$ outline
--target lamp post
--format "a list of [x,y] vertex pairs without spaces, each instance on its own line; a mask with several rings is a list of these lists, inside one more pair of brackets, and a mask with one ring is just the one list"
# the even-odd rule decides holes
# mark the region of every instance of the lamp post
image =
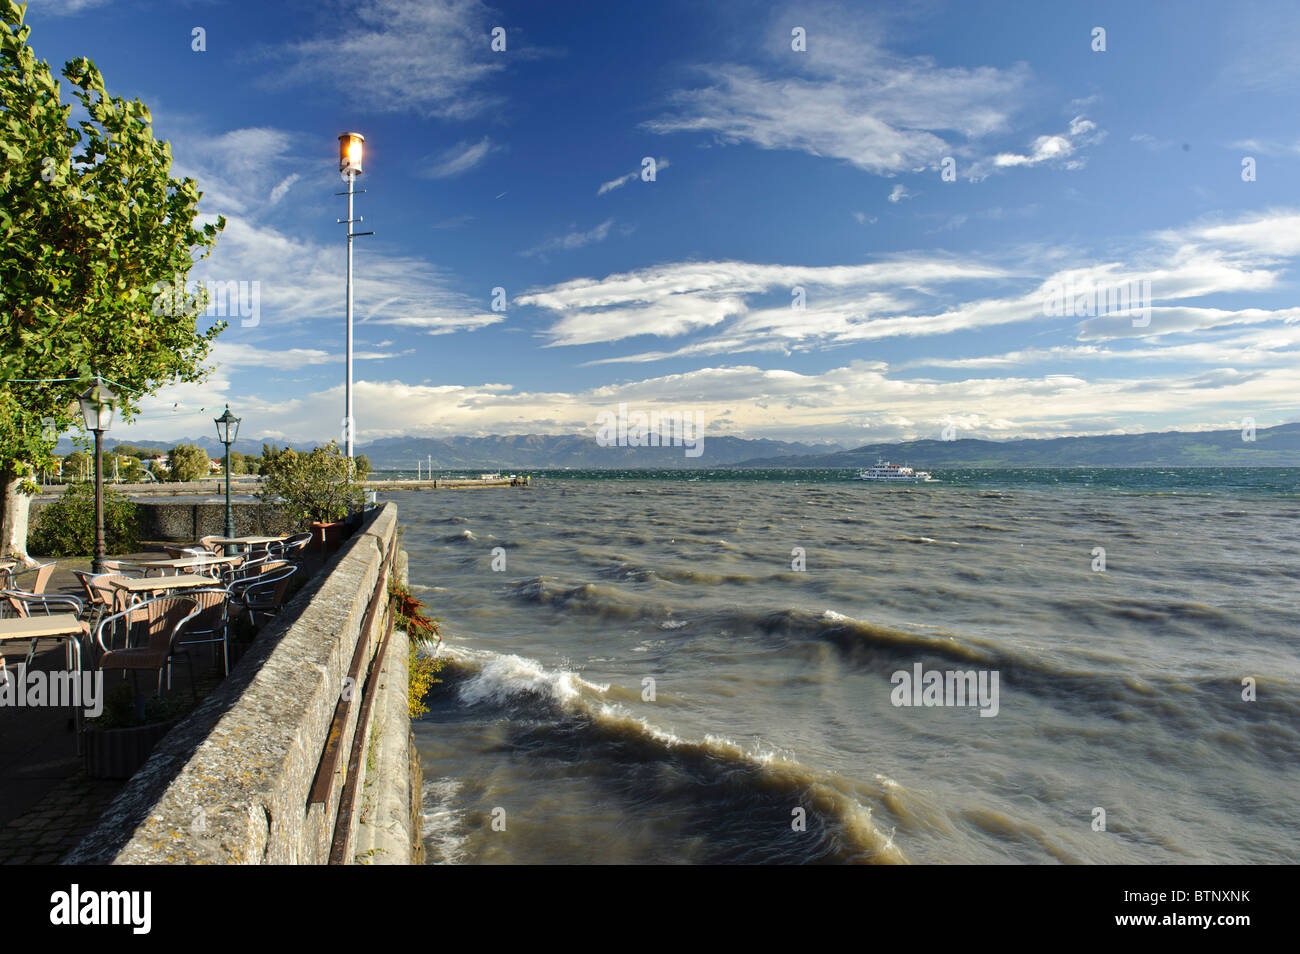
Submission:
[[[230,460],[231,446],[236,440],[241,419],[233,416],[227,403],[223,416],[214,419],[219,440],[225,447],[224,469],[225,473],[225,536],[232,539],[235,531],[231,501],[231,464]],[[227,544],[224,551],[227,556],[234,555],[234,545]]]
[[346,195],[348,199],[348,215],[346,220],[337,220],[340,224],[347,222],[346,306],[345,415],[343,422],[346,454],[350,461],[353,456],[354,436],[352,384],[353,313],[352,267],[353,263],[352,238],[362,235],[373,235],[373,232],[354,233],[353,225],[364,220],[359,217],[354,219],[355,180],[362,172],[363,146],[364,138],[360,133],[350,132],[339,135],[340,151],[340,174],[348,186],[348,191],[337,195]]
[[117,396],[105,386],[100,378],[96,377],[95,384],[78,397],[86,428],[95,434],[95,510],[96,532],[92,569],[95,574],[102,573],[104,568],[105,548],[102,465],[102,434],[110,429],[117,400]]

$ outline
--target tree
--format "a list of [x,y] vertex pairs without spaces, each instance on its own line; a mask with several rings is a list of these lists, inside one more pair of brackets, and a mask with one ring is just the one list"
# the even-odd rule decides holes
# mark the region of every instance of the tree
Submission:
[[180,444],[169,451],[169,465],[172,481],[194,481],[209,474],[210,458],[202,448],[191,444]]
[[372,468],[367,456],[363,455],[356,455],[354,459],[355,475],[357,480],[364,480],[370,472]]
[[62,73],[78,106],[78,122],[72,124],[72,105],[62,103],[59,82],[29,46],[24,7],[0,0],[0,291],[0,554],[13,553],[26,563],[27,502],[36,468],[49,464],[56,437],[81,421],[75,398],[100,374],[119,396],[119,420],[133,419],[141,397],[175,381],[195,382],[204,376],[203,360],[224,322],[199,331],[197,317],[206,306],[205,296],[185,293],[185,279],[195,261],[209,253],[225,220],[198,224],[200,193],[192,179],[172,179],[170,144],[154,139],[149,110],[140,102],[109,96],[99,70],[85,57],[67,62]]
[[85,479],[88,457],[80,451],[75,451],[66,456],[63,462],[63,476],[70,481],[75,481]]
[[278,452],[263,469],[264,482],[259,494],[263,502],[279,503],[290,521],[298,530],[305,530],[313,522],[329,522],[341,520],[363,505],[365,496],[362,484],[353,477],[351,462],[342,453],[335,442],[325,447],[318,447],[308,454],[299,454],[291,449]]

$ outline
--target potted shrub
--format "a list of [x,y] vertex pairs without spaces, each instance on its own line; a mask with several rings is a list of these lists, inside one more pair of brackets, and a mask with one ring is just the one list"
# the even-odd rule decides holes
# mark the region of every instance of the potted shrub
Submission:
[[362,508],[364,501],[364,485],[356,467],[342,452],[335,442],[301,455],[291,449],[280,452],[263,465],[263,482],[259,495],[263,502],[275,502],[280,505],[292,526],[299,531],[311,530],[316,544],[325,549],[335,549],[342,542],[347,518]]
[[83,730],[84,769],[90,778],[128,779],[144,764],[155,746],[184,716],[189,707],[180,701],[153,697],[138,706],[131,683],[123,681],[106,694],[102,714],[87,722]]

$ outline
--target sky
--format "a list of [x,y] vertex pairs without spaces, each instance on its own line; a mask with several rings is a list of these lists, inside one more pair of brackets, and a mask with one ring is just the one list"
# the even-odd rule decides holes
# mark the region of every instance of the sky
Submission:
[[337,135],[356,130],[367,138],[356,229],[376,234],[355,239],[355,425],[358,444],[383,437],[590,432],[605,409],[693,413],[707,435],[859,444],[954,435],[999,439],[1272,425],[1300,419],[1299,193],[1300,5],[1202,2],[606,3],[383,0],[238,1],[32,0],[30,44],[58,71],[69,58],[90,56],[114,95],[143,99],[175,156],[173,175],[197,180],[204,217],[227,219],[215,250],[190,277],[247,284],[246,308],[217,339],[204,383],[165,387],[112,435],[123,440],[209,436],[225,403],[244,420],[241,437],[338,440],[344,411],[345,243]]

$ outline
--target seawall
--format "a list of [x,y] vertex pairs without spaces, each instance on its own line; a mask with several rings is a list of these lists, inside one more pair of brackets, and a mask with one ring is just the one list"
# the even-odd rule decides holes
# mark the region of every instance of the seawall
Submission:
[[404,718],[407,692],[405,636],[394,637],[387,585],[400,566],[396,505],[388,504],[366,513],[359,528],[313,580],[267,625],[227,679],[162,740],[67,861],[76,864],[244,864],[409,863],[418,858],[418,780],[412,780],[409,719]]

